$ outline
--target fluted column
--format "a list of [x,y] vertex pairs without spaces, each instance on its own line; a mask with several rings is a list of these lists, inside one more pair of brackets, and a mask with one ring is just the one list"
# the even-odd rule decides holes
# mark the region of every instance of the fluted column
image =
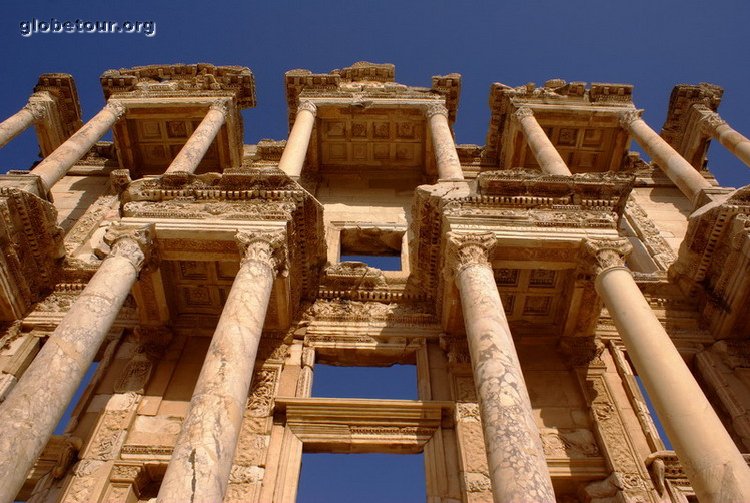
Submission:
[[96,143],[125,113],[125,107],[117,101],[109,100],[106,106],[80,129],[35,167],[30,173],[40,176],[45,188],[48,190],[64,176],[68,170],[92,148]]
[[429,122],[433,149],[436,159],[438,175],[439,180],[451,180],[455,181],[464,179],[463,173],[453,137],[448,122],[448,110],[443,104],[433,104],[426,108],[425,114]]
[[296,117],[280,160],[278,167],[288,175],[293,178],[298,179],[301,174],[308,148],[309,143],[317,112],[317,108],[315,104],[309,101],[301,101],[298,107]]
[[621,124],[656,163],[660,168],[691,202],[695,203],[701,190],[713,187],[702,175],[658,134],[645,123],[640,117],[640,112],[632,110],[623,114],[620,120]]
[[547,174],[571,176],[571,172],[559,153],[534,116],[533,111],[527,107],[520,107],[513,115],[514,119],[518,120],[526,140],[542,171]]
[[532,413],[532,408],[520,365],[489,260],[489,252],[495,241],[493,233],[481,234],[452,235],[449,239],[454,262],[453,270],[460,295],[484,435],[494,502],[554,502],[555,498],[539,432]]
[[622,259],[631,247],[626,239],[606,241],[586,241],[585,248],[594,259],[597,274],[595,286],[616,326],[630,357],[651,399],[655,409],[700,501],[721,502],[750,501],[750,470],[683,359],[641,292]]
[[285,240],[283,231],[276,232],[238,233],[237,238],[243,257],[240,269],[236,276],[216,328],[192,397],[190,405],[159,492],[157,502],[220,502],[225,495],[253,373],[256,356],[274,279],[285,266]]
[[111,250],[76,301],[37,355],[7,399],[0,406],[0,502],[13,501],[24,482],[30,469],[48,441],[112,325],[140,272],[151,257],[153,226],[134,227],[114,224],[106,233],[105,240],[111,244]]
[[207,113],[199,125],[193,132],[167,169],[166,173],[179,172],[194,173],[217,135],[222,126],[225,122],[228,109],[228,100],[217,100],[210,107]]
[[0,124],[0,149],[14,138],[36,122],[43,120],[46,115],[46,107],[40,103],[35,101],[29,100],[23,108]]
[[708,110],[702,112],[701,125],[706,134],[716,139],[726,148],[744,163],[750,167],[750,140],[740,133],[732,128],[722,119],[718,113]]

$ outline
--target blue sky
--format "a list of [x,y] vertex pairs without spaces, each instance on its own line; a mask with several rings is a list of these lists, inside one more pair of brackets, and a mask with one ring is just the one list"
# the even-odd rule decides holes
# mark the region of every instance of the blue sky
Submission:
[[[617,2],[571,0],[564,2],[522,1],[380,1],[268,2],[187,1],[183,2],[102,0],[88,3],[33,0],[5,0],[0,8],[1,87],[0,118],[12,115],[25,101],[41,72],[68,72],[75,76],[86,120],[104,104],[98,77],[105,69],[157,63],[204,62],[249,66],[256,75],[258,107],[244,113],[246,142],[253,143],[262,138],[284,139],[287,131],[282,73],[295,67],[324,72],[361,60],[396,63],[396,79],[405,84],[429,86],[432,74],[463,73],[463,88],[456,127],[457,142],[484,144],[489,117],[488,92],[491,82],[519,85],[560,77],[567,80],[634,83],[636,106],[646,109],[645,118],[657,132],[662,126],[672,86],[678,83],[714,82],[726,88],[720,113],[736,129],[750,137],[750,66],[747,62],[750,45],[750,2],[678,0]],[[157,25],[154,37],[137,34],[37,34],[22,38],[19,23],[33,19],[151,21]],[[715,144],[711,148],[709,165],[724,185],[738,186],[750,183],[750,170]],[[0,151],[0,169],[25,169],[37,156],[34,136],[31,130]],[[307,501],[323,501],[325,496],[310,496]],[[424,499],[420,495],[402,501]]]

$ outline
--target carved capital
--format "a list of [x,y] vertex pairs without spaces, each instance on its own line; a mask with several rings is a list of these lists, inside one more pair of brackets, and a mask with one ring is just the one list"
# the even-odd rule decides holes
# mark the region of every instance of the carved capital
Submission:
[[597,275],[609,269],[624,267],[624,258],[632,251],[632,246],[628,240],[623,237],[618,239],[605,239],[601,240],[587,239],[584,242],[584,252],[588,262],[594,262],[588,264],[593,268],[593,272]]
[[114,115],[116,120],[119,120],[125,114],[126,110],[125,106],[121,102],[117,100],[111,100],[110,98],[104,108],[104,109],[109,111]]
[[125,191],[131,182],[130,172],[129,169],[113,169],[110,173],[110,185],[111,189],[114,194],[120,194]]
[[105,244],[109,246],[108,257],[118,256],[125,258],[132,264],[138,274],[144,269],[153,270],[158,266],[158,259],[155,245],[153,240],[155,231],[154,224],[138,225],[131,225],[118,222],[113,222],[106,231],[103,239]]
[[236,238],[242,257],[242,265],[249,261],[259,261],[264,263],[273,269],[275,273],[285,277],[288,273],[287,266],[287,249],[285,232],[279,231],[238,232]]
[[448,109],[442,104],[438,103],[434,103],[427,106],[425,110],[425,116],[429,119],[435,115],[442,115],[448,119],[449,114]]
[[520,121],[523,119],[528,117],[532,117],[534,114],[531,108],[527,107],[519,107],[512,115],[514,119]]
[[490,253],[495,244],[495,237],[493,233],[488,232],[486,233],[462,234],[451,233],[448,238],[448,251],[447,262],[449,269],[449,273],[459,274],[464,268],[474,265],[485,265],[490,266]]
[[641,119],[641,115],[642,111],[640,110],[631,109],[622,113],[619,118],[619,122],[621,127],[628,129],[633,122],[637,120]]
[[226,116],[228,111],[229,103],[229,99],[220,99],[213,101],[209,108],[209,111],[217,111]]
[[298,113],[302,111],[306,111],[310,112],[313,116],[316,116],[317,112],[317,107],[313,102],[305,100],[300,102],[297,109],[297,113]]
[[41,101],[30,100],[23,108],[31,113],[34,119],[34,122],[39,122],[43,120],[47,117],[47,112],[48,108]]
[[723,125],[727,124],[721,117],[718,113],[708,110],[702,113],[702,116],[699,123],[701,128],[701,131],[708,136],[713,136],[717,133],[717,128]]

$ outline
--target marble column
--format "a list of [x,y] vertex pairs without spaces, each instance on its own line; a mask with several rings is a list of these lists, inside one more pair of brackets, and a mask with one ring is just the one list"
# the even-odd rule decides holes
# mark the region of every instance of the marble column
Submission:
[[448,110],[443,104],[433,104],[426,108],[425,114],[429,122],[433,149],[436,159],[438,175],[439,180],[453,181],[464,180],[463,173],[452,133],[449,126],[448,119]]
[[125,107],[117,101],[109,100],[106,106],[67,140],[35,167],[31,173],[39,176],[47,190],[51,189],[53,185],[59,181],[73,165],[85,155],[96,143],[125,113]]
[[647,153],[658,166],[691,202],[695,203],[701,190],[712,188],[711,184],[686,160],[659,135],[642,120],[638,111],[632,109],[621,116],[620,123]]
[[151,258],[153,225],[136,227],[112,224],[104,239],[111,245],[110,252],[73,305],[39,352],[6,400],[0,406],[0,502],[13,501],[24,482],[30,469],[45,446],[114,322],[139,273]]
[[621,258],[629,251],[630,245],[626,239],[596,241],[587,240],[584,245],[587,252],[593,257],[597,274],[595,286],[616,326],[632,362],[644,385],[671,442],[700,501],[723,502],[750,501],[750,471],[742,456],[667,333],[659,321]]
[[309,101],[301,101],[298,107],[296,117],[280,160],[278,167],[288,175],[295,179],[299,179],[304,164],[313,127],[315,123],[317,108],[315,104]]
[[496,239],[492,233],[482,234],[454,234],[449,237],[456,283],[460,296],[478,399],[494,499],[495,503],[508,502],[554,502],[555,498],[539,432],[535,422],[529,397],[516,351],[489,261],[489,253]]
[[158,495],[157,502],[221,502],[225,495],[253,374],[255,361],[274,280],[285,266],[285,240],[283,231],[276,232],[238,233],[237,238],[243,257],[240,268],[230,290],[194,390],[187,416],[184,421]]
[[542,171],[547,174],[570,176],[572,173],[550,139],[539,124],[530,108],[526,107],[520,107],[513,115],[514,119],[518,120],[525,138]]
[[46,107],[40,103],[30,100],[23,108],[0,124],[0,149],[14,138],[36,122],[43,120],[46,115]]
[[226,120],[228,109],[228,104],[227,100],[217,100],[210,107],[204,118],[175,157],[166,171],[167,173],[180,172],[194,173]]
[[744,163],[750,167],[750,140],[740,133],[732,128],[722,119],[718,113],[709,110],[702,113],[701,125],[706,134],[716,139],[726,148]]

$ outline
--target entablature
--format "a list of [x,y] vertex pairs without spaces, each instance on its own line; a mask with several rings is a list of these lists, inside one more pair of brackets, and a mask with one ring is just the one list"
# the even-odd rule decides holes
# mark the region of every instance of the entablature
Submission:
[[159,175],[165,171],[212,107],[221,106],[224,114],[224,123],[195,170],[199,173],[227,170],[241,166],[243,154],[243,125],[237,100],[232,93],[224,91],[222,95],[202,96],[184,96],[180,97],[155,95],[137,96],[114,94],[113,98],[125,109],[124,115],[113,127],[113,136],[121,167],[130,170],[135,179],[146,175]]
[[746,307],[746,301],[750,292],[750,188],[744,187],[724,196],[718,201],[707,204],[690,216],[685,238],[680,248],[677,260],[669,270],[670,276],[688,296],[697,297],[702,307],[703,316],[717,339],[732,338],[746,338],[750,333],[750,319]]
[[340,70],[334,70],[327,74],[318,74],[302,69],[291,70],[285,73],[285,84],[290,130],[295,118],[300,101],[312,97],[348,101],[351,105],[356,102],[363,104],[370,100],[389,100],[393,103],[407,102],[413,99],[420,100],[430,96],[442,98],[448,111],[448,117],[451,124],[455,121],[461,86],[461,76],[457,74],[432,77],[432,84],[431,88],[408,86],[395,82],[395,66],[391,64],[377,64],[366,62],[359,62]]
[[631,98],[633,86],[628,84],[614,84],[592,83],[588,89],[583,81],[567,83],[560,79],[552,79],[539,89],[533,83],[514,88],[498,83],[493,84],[490,91],[491,118],[482,159],[483,165],[507,169],[517,167],[538,167],[537,160],[530,150],[515,114],[525,112],[533,115],[572,172],[596,172],[619,171],[627,154],[628,134],[619,124],[619,118],[625,110],[634,110]]
[[710,142],[710,136],[705,131],[702,125],[706,112],[716,112],[722,99],[723,89],[716,85],[708,83],[701,83],[697,85],[680,84],[674,87],[670,96],[668,112],[660,134],[670,145],[696,169],[705,172],[707,168],[707,153]]

